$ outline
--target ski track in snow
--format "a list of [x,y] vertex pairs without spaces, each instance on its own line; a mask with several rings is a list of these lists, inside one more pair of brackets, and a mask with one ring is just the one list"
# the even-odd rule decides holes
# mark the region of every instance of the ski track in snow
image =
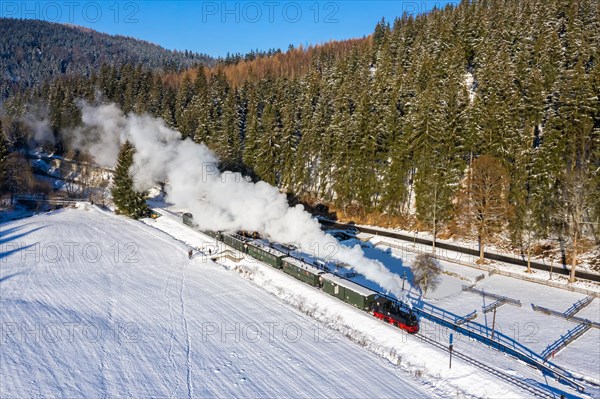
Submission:
[[184,270],[185,264],[181,266],[180,283],[180,292],[181,314],[183,331],[185,335],[186,343],[186,363],[187,371],[186,375],[187,379],[187,390],[188,398],[193,398],[192,373],[191,350],[191,342],[190,335],[188,327],[188,323],[186,315],[185,304],[185,277]]
[[[0,247],[0,305],[3,325],[0,358],[0,396],[4,398],[40,397],[294,397],[430,397],[436,393],[401,370],[344,338],[331,342],[312,339],[314,321],[232,272],[202,259],[187,260],[185,245],[148,226],[92,209],[58,211],[0,225],[1,238],[23,245],[56,243],[66,255],[65,242],[78,242],[73,260],[49,261],[35,258],[26,251],[6,252]],[[255,342],[239,334],[204,336],[205,324],[235,330],[236,322],[243,326],[251,323],[279,323],[272,340],[265,335]],[[134,264],[113,257],[110,245],[134,242],[140,247]],[[82,246],[90,242],[97,243],[102,250],[100,260],[88,262],[81,253]],[[302,336],[295,342],[281,338],[281,325],[295,324],[301,328]],[[28,233],[17,238],[20,232],[9,232],[14,227]]]

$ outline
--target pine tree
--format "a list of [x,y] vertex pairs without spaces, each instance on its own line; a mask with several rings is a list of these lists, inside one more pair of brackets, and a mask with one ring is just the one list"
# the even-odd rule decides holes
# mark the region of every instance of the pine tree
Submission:
[[113,180],[112,194],[114,203],[118,213],[136,219],[148,215],[148,207],[146,203],[147,193],[139,193],[134,188],[134,181],[131,175],[131,168],[133,164],[133,158],[135,151],[134,147],[127,141],[122,146],[120,150]]

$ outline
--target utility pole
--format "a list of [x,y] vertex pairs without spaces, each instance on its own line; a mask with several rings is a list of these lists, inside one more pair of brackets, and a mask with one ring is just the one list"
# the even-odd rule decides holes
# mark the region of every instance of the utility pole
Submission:
[[449,369],[451,369],[452,362],[453,344],[453,333],[450,333],[449,346]]
[[492,334],[491,339],[493,340],[494,338],[495,328],[496,314],[497,306],[494,306],[493,322],[492,327]]

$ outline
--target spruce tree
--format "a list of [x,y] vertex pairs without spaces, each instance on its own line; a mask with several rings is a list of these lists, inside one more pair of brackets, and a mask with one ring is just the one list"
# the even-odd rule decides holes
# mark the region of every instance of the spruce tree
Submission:
[[9,153],[9,144],[4,135],[2,127],[2,123],[0,120],[0,190],[3,190],[5,184],[6,165]]
[[7,157],[9,153],[9,144],[4,135],[2,124],[1,120],[0,123],[0,170],[1,170]]
[[130,170],[133,164],[133,157],[135,152],[135,148],[127,140],[122,146],[120,150],[113,180],[112,194],[114,203],[117,209],[117,213],[122,214],[135,219],[148,215],[148,207],[146,203],[147,194],[138,192],[134,188],[134,181],[131,175]]

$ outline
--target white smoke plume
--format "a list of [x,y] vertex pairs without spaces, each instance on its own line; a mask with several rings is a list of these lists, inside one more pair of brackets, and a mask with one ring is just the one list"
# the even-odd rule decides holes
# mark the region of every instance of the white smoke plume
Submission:
[[[167,181],[166,190],[169,202],[191,211],[197,224],[204,229],[230,231],[243,230],[256,231],[277,242],[299,244],[301,249],[308,253],[315,253],[315,248],[339,261],[349,264],[358,272],[401,298],[402,279],[391,272],[380,262],[366,258],[358,244],[352,248],[340,245],[334,237],[321,231],[319,224],[301,205],[289,207],[285,196],[276,188],[264,182],[251,183],[238,174],[229,172],[220,173],[217,168],[218,158],[206,145],[180,139],[180,133],[166,126],[163,120],[146,115],[125,114],[114,104],[95,106],[81,104],[83,126],[72,132],[75,144],[81,149],[88,150],[102,166],[113,166],[116,162],[120,145],[127,139],[136,147],[134,161],[137,166],[135,174],[136,188],[142,190],[152,187],[159,181]],[[337,248],[331,256],[331,248]]]
[[55,144],[55,139],[50,126],[50,122],[48,118],[41,118],[36,115],[27,115],[23,120],[26,126],[27,126],[32,130],[33,134],[33,138],[36,143],[41,144]]

